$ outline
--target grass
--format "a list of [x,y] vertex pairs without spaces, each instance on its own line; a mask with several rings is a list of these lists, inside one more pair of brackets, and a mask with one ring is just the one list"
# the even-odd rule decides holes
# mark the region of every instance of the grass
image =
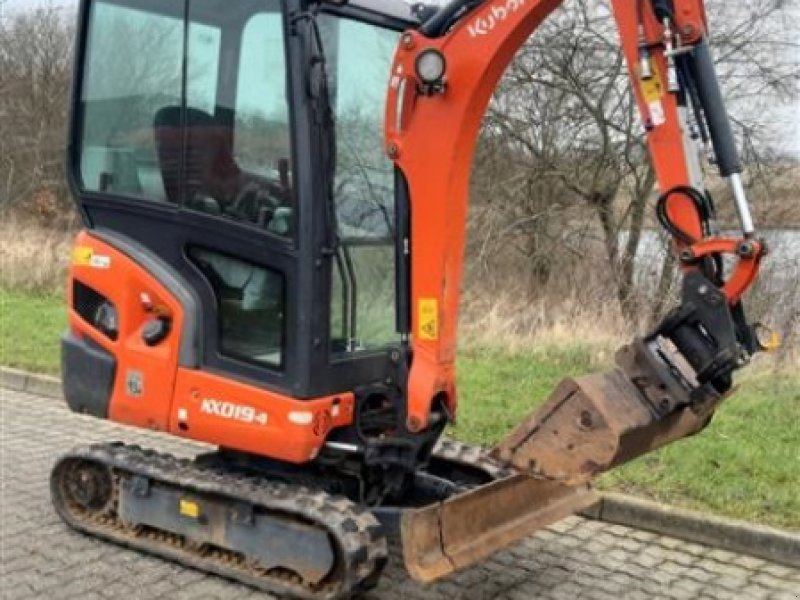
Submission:
[[738,393],[720,408],[710,426],[699,435],[667,447],[656,453],[643,457],[616,471],[606,474],[599,482],[600,489],[615,489],[668,502],[676,501],[684,506],[793,529],[800,529],[800,376],[763,372],[746,377]]
[[[800,375],[761,368],[753,368],[742,380],[742,387],[733,399],[723,405],[711,425],[701,434],[639,459],[600,478],[598,488],[626,492],[692,508],[793,529],[800,529],[800,426]],[[462,351],[459,360],[461,406],[458,424],[451,429],[451,434],[463,440],[490,445],[501,439],[510,429],[549,395],[554,385],[565,376],[580,374],[608,366],[612,358],[603,344],[560,343],[556,345],[545,344],[533,350],[520,347],[510,350],[474,345]],[[0,364],[47,373],[57,373],[59,337],[67,325],[61,296],[0,291]]]
[[66,310],[64,306],[63,296],[51,294],[38,294],[0,290],[0,364],[37,372],[56,374],[59,369],[60,335],[66,330]]
[[[598,488],[625,492],[691,508],[792,529],[800,529],[800,426],[800,375],[751,366],[751,371],[741,378],[741,387],[733,398],[723,405],[708,428],[700,434],[645,456],[601,477],[596,483]],[[568,347],[544,348],[533,351],[508,353],[491,349],[470,349],[462,353],[459,364],[460,404],[459,422],[450,432],[462,440],[490,445],[498,441],[526,415],[547,398],[556,383],[566,376],[584,373],[607,366],[610,357],[589,345]]]

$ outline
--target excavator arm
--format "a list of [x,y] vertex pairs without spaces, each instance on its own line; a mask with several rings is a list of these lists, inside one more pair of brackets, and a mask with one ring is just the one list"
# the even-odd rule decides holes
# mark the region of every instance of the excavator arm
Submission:
[[[411,340],[413,358],[408,383],[408,429],[419,432],[428,425],[431,408],[440,399],[455,413],[457,401],[454,365],[470,174],[481,121],[494,88],[515,53],[539,25],[561,3],[556,0],[454,0],[419,28],[403,34],[394,62],[387,105],[386,126],[387,151],[405,185],[406,197],[398,204],[407,211],[409,226],[403,242],[408,269],[409,315],[401,315]],[[757,237],[741,179],[742,168],[710,54],[705,11],[701,0],[612,0],[613,11],[630,74],[631,85],[639,107],[660,189],[659,218],[673,236],[685,271],[702,273],[726,298],[717,310],[739,312],[741,297],[754,280],[766,249]],[[742,238],[719,238],[713,228],[713,207],[703,186],[699,146],[692,137],[688,122],[690,109],[700,123],[700,132],[712,144],[721,175],[729,180],[742,224]],[[736,338],[747,355],[757,350],[752,333],[738,317]],[[672,336],[692,363],[702,359],[690,351],[687,331]],[[720,258],[731,255],[737,262],[732,274],[723,281]],[[740,365],[731,363],[721,369],[727,372]]]
[[[685,275],[681,303],[656,329],[619,351],[616,369],[562,382],[546,403],[491,452],[514,476],[406,516],[403,525],[405,556],[411,574],[427,581],[476,561],[488,553],[591,502],[586,485],[596,475],[647,452],[702,430],[732,387],[732,374],[766,346],[746,319],[740,299],[754,281],[767,248],[757,236],[741,178],[742,167],[710,53],[707,18],[702,0],[611,0],[613,11],[661,194],[657,204],[658,219],[671,235]],[[560,0],[455,0],[431,16],[421,27],[403,34],[394,60],[386,113],[386,149],[399,177],[398,220],[401,253],[398,286],[411,300],[398,322],[408,344],[407,429],[415,433],[426,429],[441,406],[449,416],[458,410],[455,377],[456,335],[464,252],[470,171],[481,122],[492,93],[509,62],[541,22],[560,4]],[[721,237],[715,229],[713,203],[705,190],[700,163],[702,146],[696,138],[711,147],[721,175],[729,181],[742,227],[739,237]]]

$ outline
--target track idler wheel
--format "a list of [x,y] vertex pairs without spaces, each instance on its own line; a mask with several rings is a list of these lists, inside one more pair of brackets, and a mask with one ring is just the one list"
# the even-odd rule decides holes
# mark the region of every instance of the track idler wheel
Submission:
[[101,515],[113,509],[115,494],[115,484],[113,475],[110,468],[105,465],[93,461],[78,459],[64,461],[53,474],[51,484],[59,489],[52,496],[62,499],[65,509],[77,515],[88,517]]

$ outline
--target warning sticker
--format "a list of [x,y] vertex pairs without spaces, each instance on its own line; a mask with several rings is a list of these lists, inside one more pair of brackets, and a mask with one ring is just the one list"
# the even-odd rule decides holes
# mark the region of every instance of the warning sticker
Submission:
[[419,300],[418,309],[418,315],[419,327],[418,336],[420,340],[427,341],[438,341],[439,333],[438,299],[434,298],[423,298]]
[[95,251],[90,247],[76,247],[73,251],[73,265],[78,266],[91,267],[97,269],[109,269],[111,266],[111,257],[93,253]]
[[73,251],[73,264],[76,266],[90,266],[92,259],[94,253],[92,247],[76,247]]
[[180,499],[179,506],[179,511],[181,515],[195,519],[198,519],[200,515],[200,506],[195,502],[190,500],[184,499]]
[[649,103],[648,107],[649,109],[651,123],[655,128],[667,122],[666,115],[663,105],[659,100],[655,102]]
[[653,75],[649,79],[641,80],[641,88],[644,99],[647,104],[652,104],[656,102],[660,102],[664,95],[661,73],[656,62],[651,60],[651,66]]

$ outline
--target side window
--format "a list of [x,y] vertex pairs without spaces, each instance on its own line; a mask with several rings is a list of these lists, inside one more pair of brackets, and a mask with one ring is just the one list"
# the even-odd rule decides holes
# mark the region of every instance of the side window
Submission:
[[188,29],[188,54],[186,82],[186,100],[188,108],[204,111],[209,114],[214,114],[217,104],[217,98],[220,64],[221,38],[221,32],[219,28],[201,23],[190,21]]
[[215,198],[215,191],[211,190],[209,174],[215,171],[220,144],[224,142],[224,131],[214,125],[214,115],[216,110],[221,46],[221,32],[220,28],[189,20],[187,33],[186,94],[186,110],[180,102],[164,106],[154,116],[154,133],[157,149],[158,169],[163,181],[167,200],[175,204],[184,203],[189,206],[204,206],[213,212],[219,213]]
[[395,319],[394,170],[383,149],[385,93],[388,86],[392,60],[399,36],[397,32],[338,17],[323,15],[321,27],[325,49],[329,57],[328,72],[335,113],[336,129],[335,201],[339,237],[343,258],[336,262],[331,291],[331,337],[333,354],[356,350],[375,350],[397,342]]
[[184,4],[182,0],[162,0],[161,5],[162,13],[147,12],[101,1],[93,3],[90,16],[82,97],[83,116],[81,134],[80,179],[83,190],[105,192],[159,201],[167,200],[168,196],[161,176],[153,131],[157,116],[165,107],[180,106],[182,99],[182,78],[184,23],[181,17]]
[[255,14],[247,20],[242,35],[237,68],[225,74],[219,89],[203,86],[206,72],[216,67],[219,50],[207,33],[198,29],[194,36],[190,35],[188,53],[186,165],[185,207],[249,223],[281,236],[289,236],[292,230],[293,201],[290,134],[284,51],[283,21],[276,2],[276,12]]
[[286,71],[282,19],[280,13],[263,13],[253,16],[244,29],[239,67],[236,98],[235,142],[234,150],[237,161],[244,169],[270,177],[279,177],[283,165],[288,169],[291,155],[289,129],[289,115],[286,84]]
[[218,313],[218,332],[221,351],[228,356],[277,368],[283,368],[285,308],[284,277],[279,272],[215,252],[193,247],[188,254],[205,276],[213,288],[216,298]]

